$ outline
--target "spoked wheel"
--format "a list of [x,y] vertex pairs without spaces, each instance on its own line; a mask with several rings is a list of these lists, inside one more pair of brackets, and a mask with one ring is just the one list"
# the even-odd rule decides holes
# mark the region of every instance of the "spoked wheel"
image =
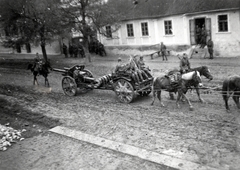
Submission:
[[75,81],[72,77],[68,76],[64,77],[63,76],[62,83],[62,87],[65,94],[69,96],[75,96],[77,92],[77,85]]
[[131,83],[128,81],[124,79],[120,79],[116,81],[114,85],[114,90],[120,102],[124,103],[128,103],[132,102],[132,101],[134,98],[134,89]]

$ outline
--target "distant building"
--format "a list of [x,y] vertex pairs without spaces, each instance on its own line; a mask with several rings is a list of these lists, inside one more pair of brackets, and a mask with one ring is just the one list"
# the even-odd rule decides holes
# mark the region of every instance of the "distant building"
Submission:
[[[100,38],[102,43],[107,47],[115,46],[116,47],[122,47],[126,46],[131,47],[150,46],[163,42],[169,47],[175,47],[186,46],[190,48],[192,45],[196,45],[196,30],[197,26],[206,28],[207,37],[211,37],[214,42],[214,50],[220,56],[240,56],[240,0],[160,0],[139,0],[137,5],[132,10],[130,15],[123,21],[122,21],[120,29],[114,33],[110,33],[111,27],[107,26],[105,29],[109,36],[105,37],[101,36]],[[127,4],[129,0],[125,0]],[[119,37],[117,38],[111,38],[113,37]]]

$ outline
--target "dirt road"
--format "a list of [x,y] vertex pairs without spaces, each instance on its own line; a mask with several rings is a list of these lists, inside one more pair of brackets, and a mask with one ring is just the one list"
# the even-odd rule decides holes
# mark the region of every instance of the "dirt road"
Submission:
[[[101,137],[156,152],[187,160],[219,169],[228,169],[235,170],[240,169],[239,161],[240,157],[240,113],[230,99],[231,114],[226,112],[220,92],[211,90],[211,94],[200,93],[206,102],[200,103],[195,93],[187,93],[194,106],[194,111],[189,111],[187,103],[181,103],[181,109],[176,109],[175,101],[169,100],[168,93],[163,92],[163,100],[166,106],[161,108],[159,102],[151,107],[152,93],[147,97],[135,99],[132,104],[125,104],[119,103],[113,91],[95,90],[69,98],[63,94],[61,87],[61,74],[52,71],[49,77],[51,88],[43,88],[43,78],[39,77],[40,87],[32,86],[32,74],[26,69],[26,64],[30,59],[8,59],[0,61],[0,93],[2,115],[5,119],[0,123],[13,122],[12,117],[22,119],[23,124],[15,125],[16,128],[27,128],[31,134],[25,133],[26,139],[13,145],[6,152],[0,152],[1,161],[0,168],[9,169],[152,169],[167,169],[164,166],[102,148],[82,142],[71,140],[61,136],[51,134],[45,130],[58,125],[68,127],[92,135]],[[230,59],[191,59],[192,66],[208,65],[214,77],[213,82],[207,82],[204,78],[204,83],[209,86],[220,86],[222,80],[230,74],[239,73],[238,58]],[[114,66],[117,56],[105,58],[93,58],[93,63],[87,64],[87,68],[93,72],[95,78],[110,72]],[[146,57],[146,63],[152,69],[154,76],[162,75],[165,71],[178,66],[178,59],[173,56],[166,62],[162,62],[159,57],[152,60]],[[69,66],[82,61],[78,59],[65,59],[61,56],[52,58],[55,67]],[[31,121],[24,122],[27,118]],[[8,117],[9,112],[13,115]]]

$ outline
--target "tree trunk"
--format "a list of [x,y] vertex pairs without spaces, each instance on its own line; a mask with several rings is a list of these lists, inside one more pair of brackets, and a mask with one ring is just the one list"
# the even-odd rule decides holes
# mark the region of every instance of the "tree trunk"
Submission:
[[83,38],[85,38],[83,40],[83,44],[86,57],[87,57],[89,62],[93,62],[91,60],[91,53],[90,55],[89,50],[88,43],[89,45],[88,40],[88,39],[85,35]]
[[46,47],[44,32],[45,34],[45,25],[43,25],[40,30],[41,44],[41,46],[43,57],[46,63],[48,60],[46,50],[46,49],[45,45]]
[[47,54],[46,52],[45,43],[41,43],[41,47],[44,60],[47,61],[48,61]]

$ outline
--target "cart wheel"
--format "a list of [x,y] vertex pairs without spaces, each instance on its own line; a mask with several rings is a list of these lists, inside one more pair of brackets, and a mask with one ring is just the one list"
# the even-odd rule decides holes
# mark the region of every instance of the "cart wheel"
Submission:
[[89,70],[85,69],[84,68],[83,72],[86,72],[86,76],[89,77],[91,77],[92,79],[93,75]]
[[134,98],[134,89],[131,83],[128,81],[124,79],[120,79],[116,81],[114,85],[114,90],[120,102],[125,103],[130,103]]
[[77,92],[77,85],[75,81],[72,77],[68,76],[64,77],[63,76],[62,83],[62,87],[65,94],[69,96],[75,96]]

